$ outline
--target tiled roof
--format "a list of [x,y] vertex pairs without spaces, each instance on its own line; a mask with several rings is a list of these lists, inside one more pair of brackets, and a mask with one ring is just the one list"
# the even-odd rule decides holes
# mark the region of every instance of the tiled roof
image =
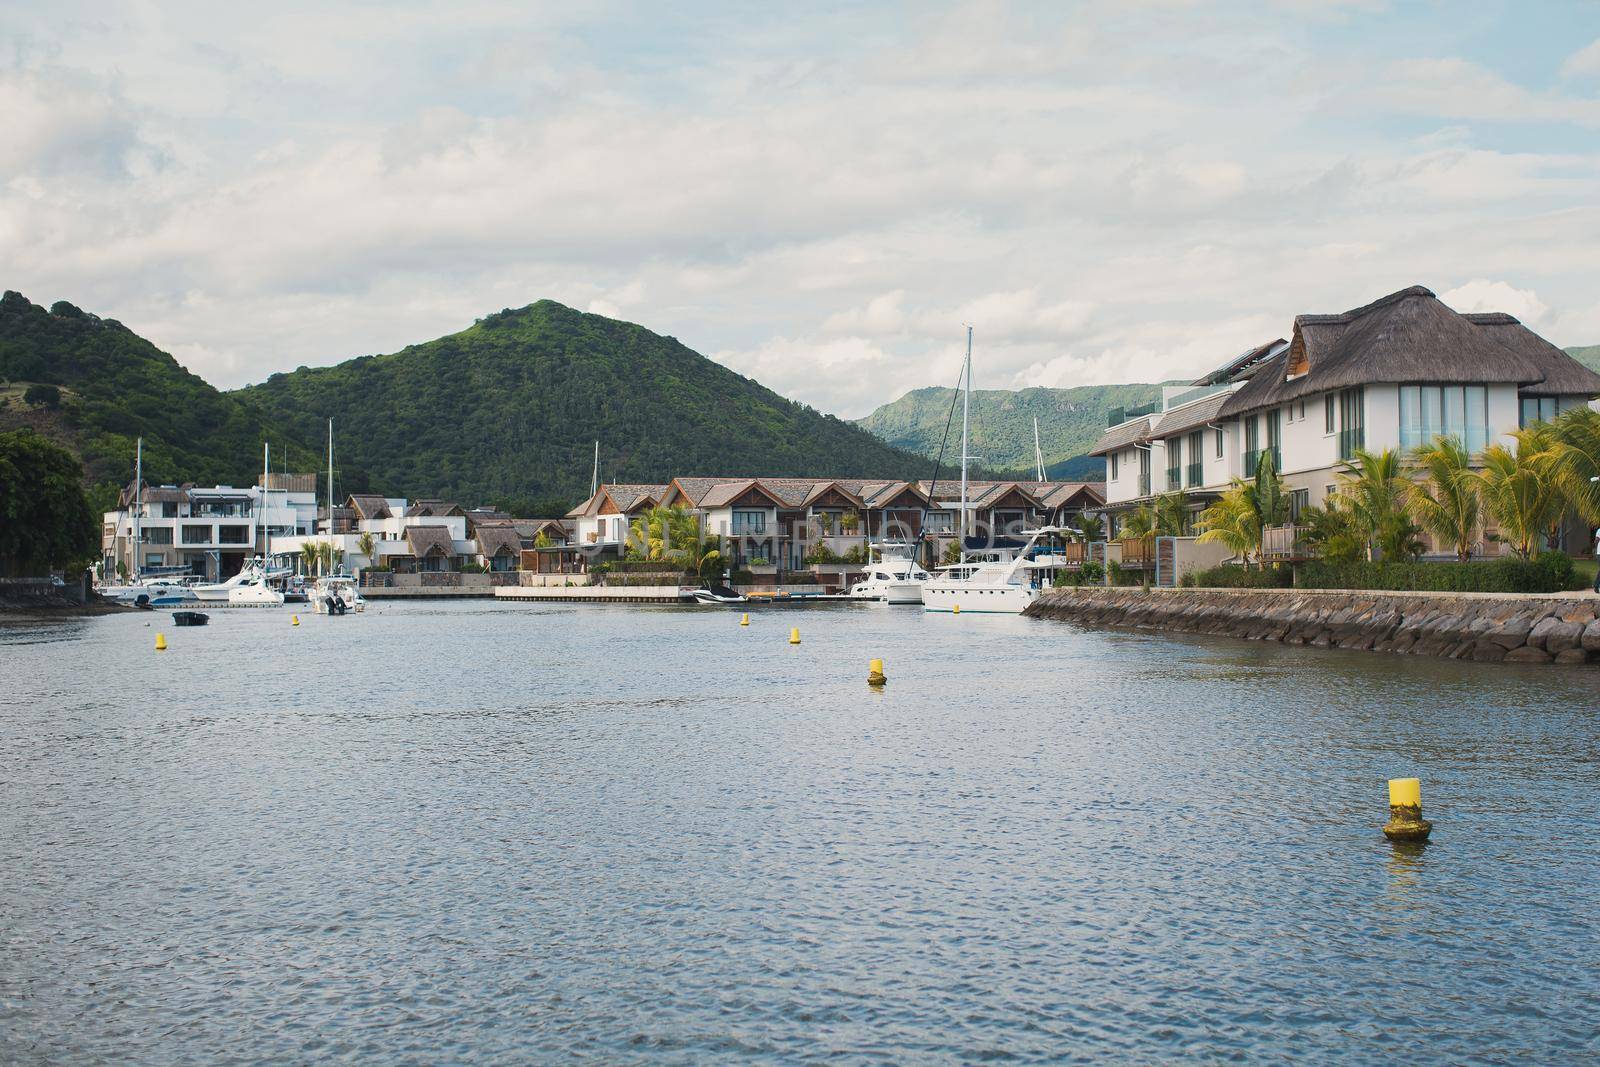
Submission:
[[1097,503],[1105,503],[1105,485],[1101,482],[1069,482],[1067,483],[1054,483],[1049,489],[1042,492],[1041,498],[1046,507],[1058,508],[1069,502],[1074,496],[1086,492]]
[[665,495],[669,487],[665,485],[651,484],[622,484],[602,486],[602,491],[621,512],[628,513],[642,507],[647,507],[660,501]]
[[1227,392],[1219,392],[1198,401],[1164,413],[1160,417],[1151,433],[1152,438],[1164,438],[1202,427],[1216,420],[1231,394]]
[[1088,454],[1092,456],[1101,456],[1135,443],[1142,443],[1149,440],[1152,423],[1151,417],[1144,416],[1108,429],[1095,444]]
[[716,486],[725,482],[727,479],[704,477],[680,477],[673,479],[671,485],[677,488],[686,501],[692,506],[699,506],[706,493]]
[[709,508],[726,506],[750,490],[758,484],[755,479],[743,479],[741,480],[719,482],[702,496],[700,506]]

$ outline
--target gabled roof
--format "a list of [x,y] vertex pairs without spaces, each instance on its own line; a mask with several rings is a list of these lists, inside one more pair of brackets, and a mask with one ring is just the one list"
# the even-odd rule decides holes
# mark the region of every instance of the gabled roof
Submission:
[[870,508],[883,508],[907,492],[914,494],[923,505],[932,503],[931,498],[915,483],[903,481],[870,483],[862,490],[863,506]]
[[625,514],[655,505],[665,497],[669,487],[665,485],[655,484],[621,484],[602,486],[598,494],[609,500],[620,512]]
[[823,479],[801,478],[764,478],[760,480],[764,488],[781,502],[782,506],[790,508],[803,507],[818,483],[828,481]]
[[441,500],[421,499],[415,501],[406,509],[405,517],[436,517],[461,516],[466,514],[458,504]]
[[1296,318],[1293,338],[1288,348],[1270,360],[1224,404],[1219,415],[1226,417],[1280,404],[1310,394],[1377,383],[1531,383],[1543,380],[1544,372],[1526,357],[1513,352],[1472,322],[1443,304],[1429,289],[1417,285],[1386,296],[1366,306],[1336,315],[1301,315]]
[[1150,432],[1152,438],[1164,438],[1196,429],[1215,421],[1231,395],[1227,392],[1219,392],[1195,402],[1163,413]]
[[454,541],[448,528],[443,526],[416,525],[406,528],[406,539],[412,550],[412,554],[419,559],[430,554],[455,555]]
[[1152,416],[1143,416],[1108,429],[1088,452],[1089,456],[1101,456],[1136,443],[1143,443],[1149,440],[1153,421]]
[[491,557],[504,552],[517,555],[521,549],[521,538],[517,529],[510,522],[500,524],[478,524],[475,539],[478,545],[480,554],[486,557]]
[[390,517],[391,513],[387,501],[383,496],[375,494],[351,494],[347,499],[347,507],[351,509],[363,520],[370,520]]
[[562,519],[514,519],[511,523],[522,539],[529,542],[536,540],[542,534],[547,534],[552,541],[568,541],[572,535],[572,524]]
[[856,482],[854,490],[844,482],[836,480],[829,481],[820,481],[814,484],[804,501],[804,505],[808,506],[812,504],[831,490],[835,490],[845,497],[852,503],[858,506],[862,503],[859,491],[863,483]]
[[770,501],[773,506],[782,506],[783,502],[757,479],[741,479],[739,480],[720,482],[703,495],[700,506],[710,508],[727,506],[751,492],[756,492]]
[[707,493],[716,486],[727,481],[728,479],[704,477],[678,477],[671,481],[670,486],[690,507],[698,507]]
[[1092,504],[1103,504],[1106,499],[1105,486],[1104,482],[1071,482],[1055,484],[1042,494],[1041,498],[1045,506],[1052,509],[1059,508],[1069,503],[1080,494],[1088,496]]
[[1523,392],[1541,395],[1582,395],[1590,398],[1600,394],[1600,375],[1582,364],[1552,343],[1532,331],[1511,315],[1503,313],[1468,313],[1464,317],[1509,350],[1533,363],[1544,374],[1541,382],[1525,384]]

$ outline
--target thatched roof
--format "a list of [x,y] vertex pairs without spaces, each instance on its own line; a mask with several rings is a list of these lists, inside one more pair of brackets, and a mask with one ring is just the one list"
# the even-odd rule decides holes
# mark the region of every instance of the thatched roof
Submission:
[[491,557],[504,553],[515,555],[521,551],[522,540],[518,531],[510,522],[501,524],[481,524],[477,526],[475,538],[482,556]]
[[454,542],[449,529],[443,526],[409,526],[406,531],[406,538],[412,550],[412,554],[419,559],[431,554],[440,554],[448,557],[455,555]]
[[1101,456],[1137,443],[1149,441],[1153,420],[1149,415],[1122,423],[1108,429],[1095,444],[1088,454],[1092,456]]
[[266,488],[270,490],[288,491],[294,493],[316,493],[318,475],[314,473],[297,473],[269,472],[266,477]]
[[1377,383],[1531,383],[1543,380],[1544,372],[1528,359],[1503,346],[1487,332],[1442,303],[1430,290],[1416,285],[1339,315],[1298,315],[1290,347],[1263,365],[1224,405],[1219,414],[1225,418],[1317,393]]
[[407,508],[405,513],[406,517],[436,517],[461,516],[465,514],[462,508],[457,503],[433,499],[420,499],[415,501]]
[[356,512],[362,520],[370,520],[390,517],[391,513],[386,500],[383,496],[376,494],[351,494],[348,498],[348,506]]
[[1508,349],[1536,365],[1544,373],[1541,381],[1524,385],[1523,392],[1538,395],[1581,395],[1591,398],[1600,394],[1600,375],[1578,362],[1561,349],[1532,331],[1511,315],[1503,313],[1470,313],[1464,317]]

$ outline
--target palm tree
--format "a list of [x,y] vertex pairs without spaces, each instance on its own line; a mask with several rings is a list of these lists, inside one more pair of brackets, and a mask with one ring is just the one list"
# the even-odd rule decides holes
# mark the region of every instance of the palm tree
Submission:
[[300,554],[304,570],[307,575],[313,574],[321,557],[319,542],[311,541],[305,541],[302,545]]
[[1104,522],[1101,517],[1084,514],[1079,516],[1078,527],[1085,541],[1092,542],[1103,540],[1104,536]]
[[1409,483],[1405,492],[1405,503],[1418,524],[1437,539],[1439,544],[1452,546],[1459,561],[1470,560],[1480,524],[1480,499],[1477,481],[1473,475],[1470,454],[1458,437],[1440,435],[1430,444],[1418,447],[1413,454],[1413,460],[1424,475],[1423,481]]
[[1511,433],[1517,445],[1514,450],[1497,443],[1484,450],[1481,459],[1483,469],[1474,473],[1485,508],[1499,528],[1501,536],[1520,557],[1531,558],[1541,537],[1547,535],[1559,520],[1565,501],[1557,480],[1556,440],[1551,430],[1541,423]]
[[1153,507],[1155,523],[1155,532],[1164,536],[1180,537],[1184,535],[1190,522],[1190,517],[1184,494],[1180,491],[1172,491],[1162,494],[1155,499]]
[[1354,514],[1342,496],[1334,495],[1328,499],[1324,506],[1307,508],[1302,511],[1299,521],[1308,528],[1303,539],[1325,561],[1331,563],[1354,563],[1366,556],[1366,543]]
[[1255,473],[1253,487],[1253,501],[1263,533],[1267,527],[1280,525],[1287,521],[1289,516],[1288,498],[1283,481],[1277,472],[1275,452],[1269,448],[1262,454]]
[[1122,520],[1122,533],[1125,538],[1132,539],[1140,539],[1150,536],[1157,529],[1157,518],[1155,510],[1146,504],[1140,507],[1129,514]]
[[1394,517],[1400,512],[1410,483],[1402,476],[1399,452],[1391,449],[1376,452],[1357,448],[1343,472],[1338,475],[1341,491],[1366,537],[1368,559],[1374,559],[1382,550],[1380,534],[1386,531],[1397,543],[1405,540],[1396,536],[1399,527]]
[[700,539],[699,519],[687,508],[656,505],[631,522],[628,552],[630,558],[658,561],[667,560],[687,563],[696,558],[694,550]]
[[1263,538],[1263,529],[1256,501],[1254,485],[1235,478],[1222,496],[1202,513],[1198,522],[1202,530],[1198,540],[1203,542],[1221,543],[1248,564],[1253,553],[1260,551]]
[[1592,480],[1600,476],[1600,413],[1586,406],[1570,410],[1558,417],[1552,428],[1554,439],[1550,463],[1550,471],[1558,487],[1579,516],[1591,526],[1600,526],[1600,483]]
[[370,532],[362,532],[358,539],[358,550],[368,561],[370,565],[376,563],[374,556],[375,550],[375,540]]

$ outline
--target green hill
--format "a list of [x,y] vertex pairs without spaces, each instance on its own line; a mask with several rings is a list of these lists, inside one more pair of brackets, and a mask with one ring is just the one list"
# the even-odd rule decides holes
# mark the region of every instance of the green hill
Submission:
[[1600,372],[1600,345],[1574,347],[1565,349],[1566,352],[1579,362],[1593,370]]
[[858,427],[787,399],[667,338],[635,325],[544,302],[486,317],[464,331],[387,355],[361,357],[332,367],[296,369],[232,394],[311,441],[318,440],[328,417],[335,421],[335,445],[342,464],[362,469],[374,489],[482,501],[522,502],[523,510],[547,511],[587,496],[595,440],[601,441],[601,479],[614,482],[657,482],[678,474],[918,477],[930,472],[928,460],[891,447]]
[[132,481],[136,438],[144,437],[145,474],[150,481],[189,481],[250,485],[260,469],[262,441],[274,441],[276,458],[285,458],[299,470],[315,467],[314,452],[292,448],[291,437],[246,404],[183,369],[172,357],[114,320],[98,318],[62,301],[47,310],[10,290],[0,297],[0,431],[30,425],[73,451],[83,463],[97,506],[107,504],[115,486]]
[[[1162,388],[1154,383],[1074,387],[1069,389],[977,390],[971,396],[971,451],[983,465],[1030,477],[1035,468],[1033,419],[1038,418],[1040,446],[1045,458],[1047,471],[1054,478],[1097,478],[1103,476],[1103,461],[1083,455],[1106,428],[1106,417],[1111,408],[1137,405],[1159,399]],[[951,409],[952,389],[932,387],[912,391],[861,420],[857,423],[892,444],[929,456],[937,455]],[[957,409],[945,461],[959,460],[959,413]]]

